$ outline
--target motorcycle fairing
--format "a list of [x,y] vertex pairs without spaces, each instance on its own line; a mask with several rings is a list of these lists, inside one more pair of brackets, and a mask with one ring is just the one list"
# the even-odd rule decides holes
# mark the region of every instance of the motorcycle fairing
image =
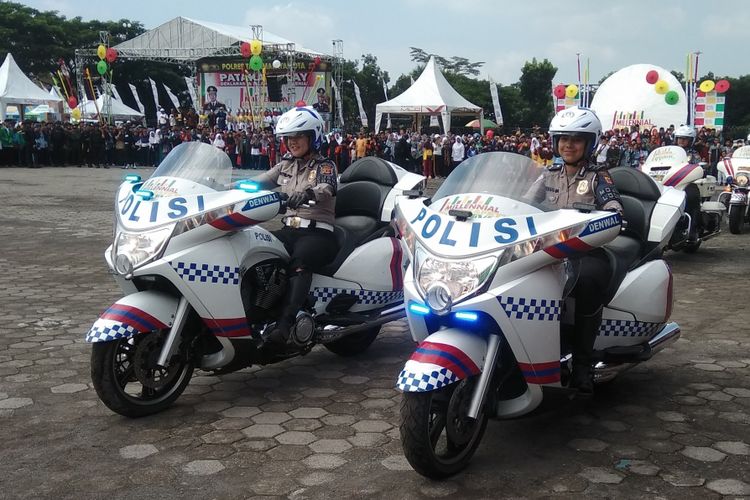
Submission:
[[171,327],[177,307],[178,302],[176,298],[160,292],[152,291],[142,291],[125,296],[120,299],[101,314],[99,318],[92,326],[85,338],[86,342],[92,343],[112,341],[121,338],[128,338],[140,333],[146,333]]

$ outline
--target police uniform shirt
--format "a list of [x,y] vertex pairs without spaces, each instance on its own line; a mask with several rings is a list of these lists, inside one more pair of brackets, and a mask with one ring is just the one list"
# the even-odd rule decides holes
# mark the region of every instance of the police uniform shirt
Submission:
[[594,205],[600,210],[615,210],[622,213],[623,209],[620,200],[620,196],[609,173],[603,170],[595,170],[582,167],[574,176],[569,176],[563,165],[554,165],[546,169],[529,191],[528,197],[552,210],[572,208],[574,203],[581,203]]
[[291,195],[296,192],[304,192],[311,189],[315,196],[315,205],[310,207],[300,207],[296,210],[289,209],[286,216],[298,216],[302,218],[334,225],[335,215],[335,198],[337,187],[337,173],[335,164],[326,158],[316,154],[311,160],[296,159],[290,154],[286,154],[279,163],[256,179],[263,184],[274,183],[280,187],[281,192]]

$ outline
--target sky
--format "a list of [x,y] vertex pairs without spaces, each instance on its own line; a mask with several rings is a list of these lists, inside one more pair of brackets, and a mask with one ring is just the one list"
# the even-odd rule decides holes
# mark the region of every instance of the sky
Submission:
[[583,66],[590,60],[590,81],[595,82],[607,74],[632,64],[646,63],[685,73],[687,53],[700,51],[699,77],[711,70],[717,77],[750,74],[750,3],[746,0],[660,0],[578,1],[436,0],[384,0],[369,2],[322,0],[272,1],[222,0],[209,2],[137,0],[27,0],[22,3],[40,10],[56,10],[67,17],[80,16],[84,19],[115,20],[125,18],[142,22],[148,30],[178,16],[233,25],[262,25],[263,29],[317,51],[331,54],[333,39],[343,39],[344,57],[352,61],[368,53],[375,55],[382,70],[387,71],[392,82],[415,67],[409,56],[411,46],[445,57],[458,56],[485,63],[480,76],[507,85],[518,81],[523,64],[534,57],[549,60],[559,69],[554,83],[578,82],[577,53]]

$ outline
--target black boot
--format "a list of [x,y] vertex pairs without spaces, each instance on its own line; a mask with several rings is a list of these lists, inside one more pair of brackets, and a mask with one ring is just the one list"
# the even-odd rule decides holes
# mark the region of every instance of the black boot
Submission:
[[572,347],[572,362],[573,370],[571,380],[570,387],[578,389],[578,393],[582,396],[590,396],[593,392],[593,378],[591,372],[592,368],[594,344],[601,324],[602,314],[601,306],[595,313],[588,315],[580,314],[576,311],[575,320],[575,332]]
[[302,271],[297,274],[289,277],[285,304],[280,317],[276,324],[275,328],[268,334],[267,339],[270,342],[281,345],[289,343],[291,329],[295,324],[297,314],[304,305],[307,299],[312,281],[312,272],[308,271]]

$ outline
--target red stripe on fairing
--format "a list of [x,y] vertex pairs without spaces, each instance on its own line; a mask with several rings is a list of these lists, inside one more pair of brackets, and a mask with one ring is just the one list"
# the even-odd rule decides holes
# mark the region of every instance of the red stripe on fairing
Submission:
[[733,177],[735,175],[731,159],[726,158],[723,160],[727,173],[728,176]]
[[559,259],[566,258],[574,253],[591,251],[594,247],[586,243],[579,238],[575,237],[544,249],[544,251],[553,257]]
[[141,332],[147,332],[156,329],[162,329],[167,328],[166,324],[138,308],[121,304],[114,304],[100,316],[103,319],[118,321],[131,326],[137,329]]
[[586,243],[578,237],[575,237],[571,239],[564,242],[567,246],[577,251],[584,252],[589,251],[594,248],[594,247]]
[[555,246],[551,246],[553,247],[545,248],[544,251],[553,257],[559,259],[565,258],[567,256],[565,253]]
[[518,363],[518,364],[527,383],[536,384],[546,384],[555,383],[560,381],[560,361],[550,361],[552,362],[534,363]]
[[466,378],[471,375],[466,373],[462,368],[455,363],[441,356],[433,354],[427,354],[415,352],[410,358],[411,360],[423,363],[430,363],[445,368],[449,370],[461,379]]
[[560,381],[560,373],[544,376],[534,376],[524,375],[525,379],[527,383],[539,385],[555,383]]
[[443,351],[454,356],[473,374],[479,373],[479,369],[470,357],[469,357],[461,350],[453,346],[446,344],[429,342],[425,341],[418,345],[418,347]]
[[392,291],[399,291],[403,289],[403,284],[402,269],[401,265],[402,261],[402,249],[399,240],[391,237],[390,239],[393,250],[390,263],[390,269],[392,281]]
[[230,318],[222,319],[202,318],[203,322],[209,329],[212,334],[216,336],[227,337],[242,337],[252,335],[246,318]]
[[664,185],[673,187],[677,185],[691,172],[699,166],[696,165],[688,164],[680,169],[674,174],[668,178],[664,180]]
[[258,224],[260,222],[250,218],[249,218],[239,213],[233,213],[215,220],[210,223],[211,226],[224,231],[234,231],[247,226]]

